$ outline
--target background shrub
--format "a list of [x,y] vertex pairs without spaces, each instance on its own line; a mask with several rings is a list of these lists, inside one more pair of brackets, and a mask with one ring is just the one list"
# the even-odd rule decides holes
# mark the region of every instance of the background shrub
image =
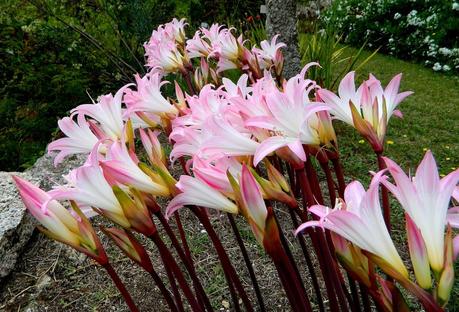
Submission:
[[459,0],[424,0],[420,1],[404,0],[377,0],[373,1],[351,0],[336,0],[330,9],[326,11],[321,18],[325,23],[333,25],[339,32],[343,34],[346,42],[359,45],[364,41],[368,41],[368,46],[380,47],[381,51],[404,59],[414,60],[422,63],[437,71],[452,72],[459,73]]
[[101,94],[107,93],[132,80],[132,75],[136,72],[144,73],[144,55],[143,44],[159,24],[169,21],[173,17],[187,17],[192,27],[197,27],[204,22],[245,20],[249,16],[257,14],[260,5],[264,1],[214,0],[83,0],[79,1],[65,0],[31,0],[27,1],[3,0],[0,4],[0,170],[9,171],[22,170],[33,164],[38,156],[42,155],[57,126],[57,119],[68,114],[69,110],[79,104],[91,102],[88,94],[94,98]]

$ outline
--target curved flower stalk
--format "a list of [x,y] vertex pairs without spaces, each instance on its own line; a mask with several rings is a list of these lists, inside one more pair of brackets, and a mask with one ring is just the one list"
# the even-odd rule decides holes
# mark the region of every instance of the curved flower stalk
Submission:
[[280,239],[279,229],[271,207],[267,208],[263,199],[261,189],[252,173],[244,163],[238,185],[233,176],[229,175],[235,192],[238,193],[238,201],[240,212],[248,222],[256,239],[272,259],[276,266],[277,271],[285,290],[293,311],[312,311],[308,297],[303,291],[299,278],[296,274],[291,263],[282,246]]
[[55,200],[52,199],[52,196],[29,182],[17,176],[12,177],[18,189],[22,199],[27,209],[40,223],[44,227],[40,227],[41,231],[48,236],[53,239],[68,245],[85,254],[95,260],[102,265],[108,264],[108,258],[93,228],[87,219],[80,210],[77,205],[72,205],[72,211],[68,210]]
[[60,129],[67,137],[58,139],[50,143],[47,148],[48,150],[48,154],[54,151],[59,151],[58,155],[54,159],[54,164],[55,166],[62,162],[65,157],[75,154],[89,154],[99,139],[91,130],[90,126],[83,114],[77,114],[77,120],[75,123],[73,116],[65,117],[58,121],[58,125]]
[[427,151],[423,159],[417,168],[415,176],[410,178],[403,171],[395,162],[387,158],[384,158],[388,170],[396,183],[396,186],[385,179],[380,180],[397,199],[421,233],[427,252],[430,265],[434,272],[439,273],[443,270],[444,261],[445,229],[449,204],[454,190],[459,181],[459,170],[455,170],[442,179],[439,178],[437,166],[434,158],[431,152]]
[[358,246],[358,247],[371,253],[382,259],[386,265],[405,278],[408,277],[408,272],[400,257],[386,228],[380,206],[378,188],[382,173],[379,173],[372,181],[368,191],[365,191],[362,185],[357,181],[350,183],[345,190],[344,198],[344,202],[338,202],[334,209],[319,205],[315,205],[309,208],[309,211],[321,218],[320,221],[310,221],[303,224],[294,232],[297,234],[309,227],[322,227],[338,234]]
[[384,141],[387,125],[392,114],[401,118],[401,113],[396,108],[400,102],[413,93],[409,91],[407,92],[398,93],[400,82],[402,75],[398,74],[392,79],[383,91],[380,81],[371,75],[369,79],[363,82],[357,90],[355,89],[354,72],[349,72],[342,80],[338,89],[338,96],[326,89],[319,89],[317,92],[321,100],[331,107],[331,114],[336,118],[354,127],[371,145],[375,152],[379,153],[383,151]]

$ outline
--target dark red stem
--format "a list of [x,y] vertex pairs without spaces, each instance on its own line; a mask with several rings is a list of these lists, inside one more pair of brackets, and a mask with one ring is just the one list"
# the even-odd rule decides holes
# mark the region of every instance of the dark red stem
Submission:
[[[297,237],[304,256],[311,280],[315,293],[316,293],[317,303],[321,312],[325,311],[322,297],[315,270],[308,252],[304,238],[302,235],[298,235]],[[299,224],[295,212],[290,208],[289,211],[292,221],[294,228],[298,228]]]
[[[204,213],[200,207],[191,206],[191,211],[197,216],[199,220],[203,225],[213,244],[223,268],[229,286],[234,284],[235,287],[244,304],[246,311],[253,311],[253,308],[243,287],[238,275],[233,266],[221,242],[211,224],[206,213]],[[237,298],[233,298],[235,308],[239,306]]]
[[160,290],[168,305],[169,309],[173,312],[178,312],[177,306],[176,305],[170,293],[167,289],[159,276],[156,272],[157,271],[152,270],[152,271],[148,273],[151,275],[156,284]]
[[234,218],[232,214],[227,213],[228,218],[232,229],[242,254],[248,271],[252,282],[259,306],[261,312],[266,311],[263,298],[260,290],[258,282],[251,263],[250,258],[248,254],[241,236],[238,229]]
[[165,218],[161,211],[156,211],[155,215],[160,221],[163,227],[170,239],[172,244],[177,252],[177,253],[184,264],[192,280],[195,290],[198,295],[198,298],[202,306],[205,306],[206,310],[213,311],[211,304],[199,279],[196,272],[191,255],[187,256],[181,246],[179,242],[172,229]]
[[[339,307],[338,302],[336,298],[336,294],[329,273],[329,266],[327,261],[324,257],[323,250],[323,243],[319,242],[319,236],[322,236],[322,233],[317,231],[312,228],[308,228],[307,232],[310,236],[317,256],[319,260],[319,264],[325,284],[327,291],[328,298],[331,311],[339,311]],[[303,207],[304,211],[300,215],[301,221],[304,222],[308,221],[307,214],[307,208],[314,204],[314,197],[308,180],[305,172],[304,168],[296,170],[296,180],[300,187],[302,195],[303,203]]]
[[110,263],[107,262],[107,263],[103,265],[109,275],[118,289],[122,295],[131,312],[139,312],[139,311],[134,302],[128,291],[116,272],[113,268]]
[[[388,193],[388,189],[385,186],[381,185],[381,190],[383,209],[383,213],[385,224],[390,234],[391,231],[391,223],[390,206]],[[386,165],[382,157],[382,153],[376,153],[378,164],[379,171],[380,170],[386,169]]]
[[168,248],[161,239],[157,231],[153,234],[149,238],[153,241],[157,247],[159,251],[164,264],[164,266],[170,267],[177,281],[193,311],[204,311],[199,305],[194,295],[184,277],[182,272],[176,262],[174,258],[170,252]]

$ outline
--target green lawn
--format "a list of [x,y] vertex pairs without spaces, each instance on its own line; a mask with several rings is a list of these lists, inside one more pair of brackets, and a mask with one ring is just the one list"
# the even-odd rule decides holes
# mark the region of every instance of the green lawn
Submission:
[[[386,85],[395,74],[403,73],[401,91],[411,90],[415,92],[399,105],[399,109],[404,113],[404,118],[400,119],[393,117],[390,121],[386,141],[386,149],[385,154],[401,165],[405,170],[409,170],[413,175],[415,169],[422,158],[426,149],[431,149],[437,161],[442,176],[459,167],[459,77],[449,76],[435,72],[421,65],[400,60],[386,55],[377,54],[358,73],[358,82],[368,77],[368,73],[372,73]],[[343,162],[347,176],[368,183],[370,179],[369,170],[377,170],[374,154],[366,142],[363,142],[359,134],[350,127],[337,121],[334,126],[338,134],[338,140]],[[392,220],[394,228],[393,237],[400,246],[405,246],[403,210],[396,202],[392,200]],[[459,281],[456,281],[448,307],[450,311],[459,311]],[[456,278],[459,278],[459,260],[456,264]],[[346,53],[355,54],[357,50],[349,47]],[[402,254],[407,252],[407,247],[399,247]],[[365,52],[363,58],[367,57],[371,52]]]
[[[431,149],[438,163],[441,174],[446,174],[459,166],[459,77],[442,75],[420,65],[400,60],[386,55],[376,54],[358,74],[358,81],[368,77],[368,73],[372,73],[386,85],[395,74],[403,73],[401,91],[411,90],[415,92],[399,105],[399,109],[405,114],[403,119],[392,117],[389,124],[386,140],[386,150],[385,154],[407,169],[414,170],[417,165],[422,158],[426,149]],[[357,179],[368,181],[368,169],[376,170],[373,154],[367,143],[362,143],[361,138],[355,131],[346,125],[335,122],[338,135],[338,140],[347,175]],[[349,47],[347,53],[356,53],[355,49]],[[364,57],[371,53],[365,52]]]

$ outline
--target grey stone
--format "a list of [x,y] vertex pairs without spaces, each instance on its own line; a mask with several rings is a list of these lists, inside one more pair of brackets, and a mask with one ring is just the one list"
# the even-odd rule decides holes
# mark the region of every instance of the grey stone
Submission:
[[64,183],[62,176],[70,170],[82,164],[85,158],[84,156],[78,156],[70,158],[55,168],[53,162],[54,155],[45,155],[38,159],[34,165],[23,173],[11,172],[0,172],[0,283],[14,268],[20,255],[31,236],[34,230],[36,224],[34,219],[28,214],[20,198],[12,179],[13,174],[17,175],[31,182],[45,190],[51,189],[53,185]]
[[267,14],[266,27],[268,38],[270,38],[279,33],[279,40],[288,46],[283,49],[284,61],[284,75],[287,79],[299,73],[301,69],[300,58],[298,50],[298,37],[296,25],[297,20],[296,15],[296,0],[267,0]]
[[297,18],[301,20],[305,20],[314,21],[319,18],[321,12],[331,6],[333,1],[331,0],[317,0],[313,1],[309,1],[305,3],[298,3],[297,6]]

